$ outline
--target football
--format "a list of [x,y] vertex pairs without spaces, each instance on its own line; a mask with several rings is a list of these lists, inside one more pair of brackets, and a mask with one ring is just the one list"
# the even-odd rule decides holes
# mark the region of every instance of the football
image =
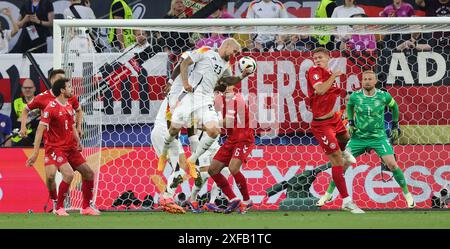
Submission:
[[240,71],[242,72],[246,69],[250,69],[250,72],[253,73],[256,71],[256,61],[252,58],[248,56],[243,56],[238,62]]

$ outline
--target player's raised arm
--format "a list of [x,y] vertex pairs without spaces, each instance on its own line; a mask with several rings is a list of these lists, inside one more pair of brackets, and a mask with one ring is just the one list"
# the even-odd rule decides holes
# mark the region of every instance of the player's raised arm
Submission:
[[[45,124],[40,123],[37,129],[34,142],[34,147],[33,152],[29,159],[27,160],[26,165],[26,166],[30,167],[34,165],[38,156],[39,150],[43,135],[44,131],[47,127]],[[26,108],[25,109],[26,111]]]
[[340,71],[335,71],[326,81],[317,83],[312,87],[315,89],[315,93],[319,95],[324,95],[333,84],[334,83],[336,78],[342,74],[342,72]]
[[238,83],[250,75],[253,72],[249,69],[245,69],[242,73],[241,75],[230,76],[226,76],[222,77],[219,81],[220,82],[223,84],[225,84],[228,86],[234,85]]
[[180,72],[184,88],[186,91],[191,92],[193,91],[192,87],[189,83],[188,76],[188,67],[192,64],[194,63],[191,57],[189,55],[188,57],[184,59],[180,65]]

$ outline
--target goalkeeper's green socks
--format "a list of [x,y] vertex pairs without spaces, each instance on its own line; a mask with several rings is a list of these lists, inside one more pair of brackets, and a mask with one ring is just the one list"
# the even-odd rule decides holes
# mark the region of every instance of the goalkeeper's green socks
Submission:
[[333,180],[331,180],[331,181],[326,192],[330,194],[332,194],[334,191],[336,186]]
[[393,172],[393,176],[396,181],[400,186],[401,187],[404,194],[408,193],[409,192],[404,175],[402,171],[398,166]]

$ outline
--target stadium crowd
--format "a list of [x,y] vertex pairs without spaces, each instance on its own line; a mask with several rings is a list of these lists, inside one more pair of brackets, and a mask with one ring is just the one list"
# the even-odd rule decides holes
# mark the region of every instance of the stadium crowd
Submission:
[[[203,46],[218,48],[224,39],[233,37],[240,43],[244,51],[264,52],[283,51],[311,51],[319,47],[325,47],[331,50],[341,50],[372,51],[378,48],[388,48],[402,51],[406,49],[429,50],[437,46],[444,48],[450,48],[449,36],[446,32],[402,34],[393,34],[384,36],[369,34],[348,35],[349,31],[353,29],[361,29],[365,27],[339,27],[335,36],[322,36],[298,34],[280,35],[257,34],[252,35],[234,34],[206,33],[150,32],[141,30],[121,29],[109,29],[106,41],[102,41],[93,31],[86,37],[86,31],[75,30],[69,34],[71,38],[69,50],[79,52],[123,52],[137,44],[144,49],[148,45],[147,38],[151,36],[164,41],[163,49],[171,55],[172,66],[182,52]],[[9,53],[23,53],[27,51],[34,53],[47,53],[47,37],[52,36],[51,30],[55,16],[52,1],[48,0],[24,0],[20,10],[20,16],[17,20],[12,17],[10,9],[1,9],[0,13],[9,19],[10,27],[0,27],[0,54]],[[10,117],[5,115],[0,116],[2,124],[0,138],[0,143],[10,136],[14,129],[20,128],[20,116],[23,109],[32,99],[34,94],[38,94],[32,81],[28,79],[21,85],[21,96],[14,96]],[[338,6],[335,0],[322,0],[315,11],[315,18],[368,17],[364,9],[358,6],[356,0],[344,0],[342,5]],[[287,18],[291,17],[283,3],[270,0],[255,0],[250,3],[245,14],[245,18]],[[394,0],[378,14],[383,17],[411,17],[416,15],[416,11],[410,2],[403,0]],[[415,4],[425,11],[425,16],[450,16],[450,0],[415,0]],[[64,11],[64,18],[89,19],[95,19],[97,15],[90,7],[90,0],[71,0],[71,6]],[[129,0],[114,0],[109,2],[110,8],[109,19],[129,19],[133,18],[132,8],[128,5]],[[183,0],[171,0],[170,8],[164,18],[170,19],[179,18],[186,18],[188,9]],[[32,146],[35,123],[29,127],[30,138],[25,140],[17,137],[1,146]],[[209,18],[239,18],[227,12],[224,6],[212,14]],[[9,41],[20,33],[17,45],[9,52]],[[0,95],[2,102],[4,97]]]

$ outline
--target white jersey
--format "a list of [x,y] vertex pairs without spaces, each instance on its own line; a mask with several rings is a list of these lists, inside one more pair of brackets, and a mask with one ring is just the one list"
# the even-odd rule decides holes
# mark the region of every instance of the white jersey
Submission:
[[202,102],[212,103],[214,100],[214,89],[218,81],[223,77],[232,76],[231,67],[229,63],[221,58],[219,54],[215,51],[210,48],[205,46],[191,52],[188,55],[194,63],[189,75],[189,82],[193,88],[194,100],[199,100],[200,98]]
[[252,1],[249,5],[247,14],[246,18],[288,18],[288,15],[285,6],[279,1],[274,0],[267,2],[266,2],[262,0],[255,0],[257,1]]
[[[255,0],[257,1],[252,1],[249,5],[247,13],[246,18],[288,18],[288,15],[285,6],[279,1],[274,0],[267,2],[260,0]],[[275,40],[275,34],[258,34],[255,39],[258,43],[264,43]],[[265,31],[265,27],[257,27],[256,31]]]
[[[331,18],[348,18],[355,14],[365,14],[365,10],[360,7],[355,6],[351,7],[344,7],[344,5],[335,8],[332,14]],[[339,35],[343,36],[345,35],[353,29],[351,27],[347,25],[343,26],[344,25],[340,25],[337,27],[337,31]],[[340,40],[339,36],[336,40]]]

